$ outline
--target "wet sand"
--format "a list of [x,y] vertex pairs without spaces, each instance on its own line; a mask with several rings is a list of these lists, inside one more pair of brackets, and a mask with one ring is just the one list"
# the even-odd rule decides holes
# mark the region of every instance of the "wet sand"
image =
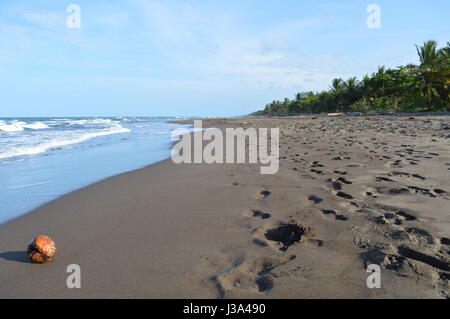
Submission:
[[[326,117],[212,119],[203,121],[205,127],[280,127],[280,171],[274,175],[260,175],[260,164],[175,164],[168,160],[134,171],[116,176],[69,194],[9,223],[0,226],[0,298],[444,298],[449,296],[450,255],[450,121],[448,117],[391,117],[330,118]],[[51,236],[58,245],[57,257],[46,265],[28,263],[24,250],[29,240],[41,233]],[[368,289],[366,267],[369,263],[381,265],[381,289]],[[66,268],[70,263],[81,266],[81,289],[68,289]]]

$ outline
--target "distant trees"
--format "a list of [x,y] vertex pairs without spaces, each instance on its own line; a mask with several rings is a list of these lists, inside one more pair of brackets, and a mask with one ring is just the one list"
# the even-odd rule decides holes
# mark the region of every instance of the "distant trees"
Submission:
[[416,111],[439,110],[450,110],[450,95],[449,91],[450,81],[450,42],[445,47],[438,49],[436,41],[427,41],[421,46],[415,46],[421,63],[417,65],[411,64],[391,69],[380,66],[376,72],[365,76],[360,82],[355,76],[345,80],[338,78],[333,80],[328,91],[316,92],[301,92],[296,95],[294,100],[274,101],[266,106],[264,110],[254,113],[258,115],[270,115],[331,112],[340,111],[368,112],[391,111]]
[[344,96],[344,104],[342,110],[344,111],[350,106],[357,101],[360,97],[359,83],[356,77],[352,77],[345,81],[344,80],[344,85],[343,83],[345,89],[343,94]]
[[344,88],[343,81],[341,78],[337,78],[332,80],[331,93],[333,95],[336,108],[338,108],[342,106],[343,108],[343,104],[341,102],[341,98],[344,91]]
[[450,65],[450,56],[449,54],[450,46],[448,42],[447,47],[437,50],[437,43],[434,41],[428,41],[421,47],[416,46],[421,63],[420,65],[416,67],[416,87],[426,98],[427,106],[431,108],[434,105],[448,107],[449,97]]

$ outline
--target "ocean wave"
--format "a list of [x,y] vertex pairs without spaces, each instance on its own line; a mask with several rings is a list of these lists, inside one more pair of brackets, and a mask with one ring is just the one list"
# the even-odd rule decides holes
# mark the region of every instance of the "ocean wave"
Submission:
[[30,145],[17,145],[14,147],[4,151],[0,151],[0,159],[5,159],[17,157],[41,154],[53,149],[59,149],[86,141],[96,137],[129,132],[130,130],[119,125],[116,125],[110,128],[98,131],[84,132],[66,132],[56,136],[52,139],[40,142]]
[[6,120],[4,119],[0,120],[0,133],[13,133],[22,132],[28,130],[58,129],[88,129],[92,128],[99,129],[106,129],[112,127],[120,126],[121,121],[104,118],[85,118],[81,119],[71,118],[54,118],[40,121],[12,120]]
[[20,132],[25,130],[26,129],[36,130],[43,129],[47,129],[50,127],[49,126],[41,122],[35,122],[29,123],[22,121],[12,121],[8,123],[4,122],[5,121],[0,121],[0,131],[5,132],[11,133],[12,132]]
[[[107,135],[132,132],[127,135],[127,139],[133,139],[137,140],[165,134],[169,135],[173,125],[165,122],[174,118],[155,117],[46,117],[33,118],[0,118],[0,162],[7,162],[21,160],[27,156],[43,154],[59,149],[92,147],[122,141],[121,137],[107,137]],[[97,138],[91,142],[86,140]]]
[[22,126],[26,129],[40,130],[38,129],[48,129],[49,127],[49,126],[41,122],[34,122],[36,123],[26,124]]

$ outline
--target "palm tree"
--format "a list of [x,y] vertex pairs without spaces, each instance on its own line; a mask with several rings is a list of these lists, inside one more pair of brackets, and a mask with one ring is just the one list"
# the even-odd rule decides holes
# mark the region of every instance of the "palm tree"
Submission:
[[421,63],[421,67],[422,65],[427,66],[431,66],[436,60],[438,54],[437,47],[437,42],[433,40],[430,40],[426,42],[425,41],[422,47],[416,46],[417,52]]
[[[332,82],[332,86],[330,87],[333,94],[336,107],[337,108],[339,107],[341,96],[343,92],[344,88],[343,84],[343,80],[340,78],[334,78]],[[342,112],[343,110],[343,104],[342,106]]]
[[344,87],[348,90],[353,90],[357,88],[357,79],[356,77],[352,77],[343,83]]
[[393,110],[408,110],[415,111],[422,110],[424,106],[431,110],[440,110],[445,109],[450,110],[450,42],[440,50],[436,41],[427,41],[420,46],[416,45],[417,53],[420,61],[419,65],[410,64],[393,68],[378,67],[377,71],[369,75],[364,76],[360,83],[354,76],[345,81],[340,78],[334,79],[331,84],[329,90],[320,92],[301,92],[297,94],[295,100],[274,101],[266,106],[262,114],[280,114],[285,113],[294,114],[308,112],[317,112],[339,110],[343,112],[349,108],[359,109],[363,111],[388,109]]
[[369,75],[365,75],[361,81],[361,86],[363,91],[363,95],[366,97],[370,97],[373,89],[372,84],[372,80]]
[[445,106],[450,109],[450,41],[446,47],[442,48],[438,51],[437,72],[437,89],[438,93],[443,101]]
[[[358,88],[358,81],[356,77],[352,77],[345,81],[344,80],[343,84],[344,89],[345,87],[346,105],[351,106],[358,98],[357,90]],[[344,105],[341,110],[344,111]]]
[[374,76],[374,77],[380,88],[381,92],[380,96],[383,97],[385,96],[385,89],[388,84],[390,77],[386,70],[385,66],[379,66],[377,72]]
[[420,47],[416,45],[417,52],[421,63],[416,70],[417,75],[416,86],[422,93],[426,97],[427,105],[430,109],[432,107],[433,101],[436,97],[439,97],[447,103],[449,98],[448,95],[448,79],[450,75],[449,69],[450,67],[448,56],[448,48],[444,48],[440,50],[437,49],[437,42],[432,40],[426,42]]

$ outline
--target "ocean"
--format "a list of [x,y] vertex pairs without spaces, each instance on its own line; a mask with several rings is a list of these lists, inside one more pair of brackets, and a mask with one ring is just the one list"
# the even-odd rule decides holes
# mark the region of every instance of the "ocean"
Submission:
[[49,117],[45,118],[0,118],[0,223],[4,223],[65,194],[111,176],[143,167],[170,157],[171,131],[182,125],[167,123],[171,120],[188,119],[184,117],[117,117],[61,118]]

